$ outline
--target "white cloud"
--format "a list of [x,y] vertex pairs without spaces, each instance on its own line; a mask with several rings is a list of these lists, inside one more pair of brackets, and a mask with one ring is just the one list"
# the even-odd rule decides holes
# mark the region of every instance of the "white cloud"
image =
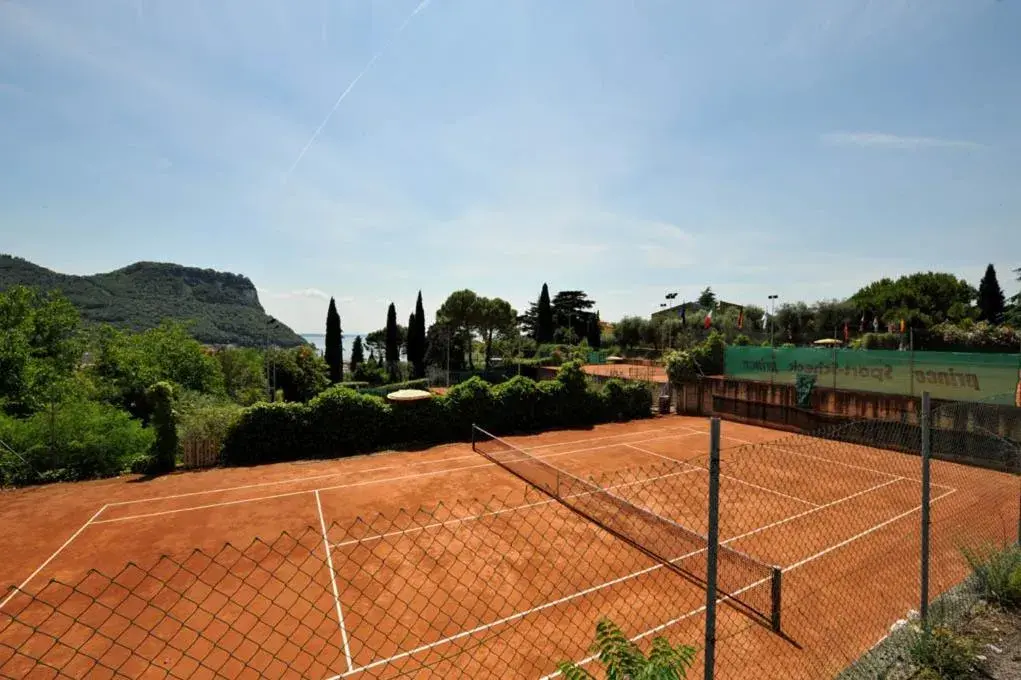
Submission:
[[984,148],[983,144],[970,141],[916,136],[905,136],[875,132],[835,132],[821,135],[824,142],[832,145],[914,150],[937,148],[958,149],[975,149]]
[[277,299],[306,298],[316,298],[324,300],[329,300],[331,296],[327,293],[319,289],[312,287],[285,292],[274,293],[272,296]]

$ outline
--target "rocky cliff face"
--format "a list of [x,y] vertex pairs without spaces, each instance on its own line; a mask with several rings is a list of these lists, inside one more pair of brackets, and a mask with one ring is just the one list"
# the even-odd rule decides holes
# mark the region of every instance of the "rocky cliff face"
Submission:
[[60,274],[17,257],[0,254],[0,290],[19,284],[47,290],[59,290],[78,307],[87,322],[106,323],[136,331],[154,327],[166,318],[188,323],[194,336],[203,343],[218,344],[295,346],[305,341],[283,324],[271,325],[260,303],[254,284],[246,276],[167,263],[139,262],[111,272],[85,276]]

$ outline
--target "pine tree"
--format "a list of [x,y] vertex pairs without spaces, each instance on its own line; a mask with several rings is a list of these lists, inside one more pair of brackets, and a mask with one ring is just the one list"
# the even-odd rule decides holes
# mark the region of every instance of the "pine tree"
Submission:
[[998,282],[994,266],[989,264],[978,288],[978,305],[980,312],[980,319],[995,324],[1002,322],[1005,306],[1005,296]]
[[342,351],[341,336],[341,321],[336,307],[335,300],[331,298],[329,304],[326,321],[325,344],[325,360],[329,368],[329,375],[331,383],[336,384],[343,379]]
[[399,360],[399,336],[397,322],[395,305],[390,303],[387,314],[385,345],[385,360],[388,370],[392,375],[395,371],[396,365]]
[[365,362],[363,342],[360,335],[355,338],[353,343],[350,364],[350,369],[353,374],[357,370],[357,366]]
[[[414,315],[414,320],[415,354],[409,356],[409,361],[413,364],[414,370],[414,374],[416,378],[423,378],[425,374],[426,332],[426,324],[421,292],[419,290]],[[409,327],[409,338],[412,333],[411,327]]]
[[545,282],[542,287],[537,309],[536,340],[540,344],[545,343],[549,343],[553,341],[554,328],[553,313],[549,293],[548,285]]

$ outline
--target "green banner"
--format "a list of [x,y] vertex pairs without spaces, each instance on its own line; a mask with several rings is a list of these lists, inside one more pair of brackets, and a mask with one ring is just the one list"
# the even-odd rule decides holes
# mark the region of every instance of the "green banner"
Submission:
[[996,354],[800,348],[779,348],[739,346],[728,346],[725,355],[725,376],[734,378],[779,383],[794,383],[799,373],[816,375],[816,386],[847,390],[867,391],[919,396],[926,390],[935,398],[965,401],[980,401],[1018,405],[1021,373],[1021,354]]

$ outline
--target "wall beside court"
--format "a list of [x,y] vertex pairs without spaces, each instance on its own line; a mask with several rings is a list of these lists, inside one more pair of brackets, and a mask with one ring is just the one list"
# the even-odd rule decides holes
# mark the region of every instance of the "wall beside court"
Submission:
[[[812,392],[810,404],[804,408],[798,406],[795,386],[709,376],[697,382],[674,387],[676,409],[679,414],[702,416],[717,415],[726,419],[791,432],[827,436],[826,431],[840,430],[839,439],[884,448],[917,452],[919,443],[904,438],[914,437],[920,425],[921,397],[815,387]],[[1021,435],[1021,409],[1009,404],[962,402],[951,400],[931,399],[936,451],[943,458],[1014,472]]]
[[994,354],[916,351],[858,350],[826,348],[782,348],[739,346],[728,346],[725,353],[724,372],[726,377],[775,384],[793,384],[800,373],[814,375],[818,386],[841,390],[903,395],[918,397],[926,390],[935,398],[959,401],[976,401],[1017,405],[1021,371],[1021,354]]

